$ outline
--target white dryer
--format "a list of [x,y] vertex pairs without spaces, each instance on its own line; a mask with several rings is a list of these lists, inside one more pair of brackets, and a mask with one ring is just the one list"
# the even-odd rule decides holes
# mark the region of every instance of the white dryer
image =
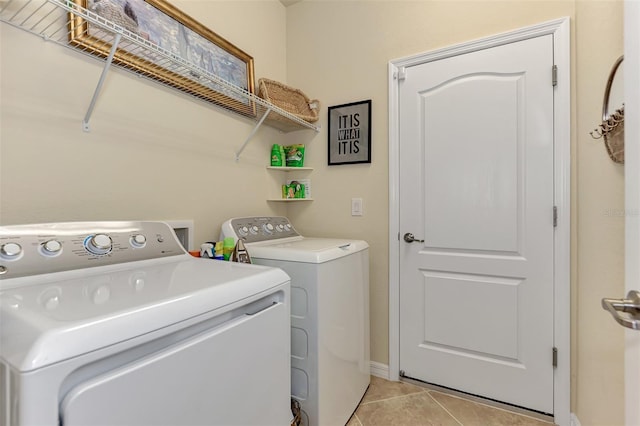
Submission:
[[158,222],[91,222],[0,227],[0,422],[2,426],[143,425],[289,425],[292,419],[290,404],[290,362],[289,277],[279,269],[194,258],[184,251],[168,224]]
[[285,217],[244,217],[230,219],[223,224],[221,236],[242,239],[254,263],[281,268],[291,277],[291,393],[301,404],[304,425],[310,426],[341,426],[346,424],[362,398],[370,382],[369,299],[369,266],[368,245],[365,241],[355,240],[302,237]]

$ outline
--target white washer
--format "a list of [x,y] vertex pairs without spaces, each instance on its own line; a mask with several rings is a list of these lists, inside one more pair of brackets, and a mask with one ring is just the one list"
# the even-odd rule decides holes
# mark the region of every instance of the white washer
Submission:
[[0,227],[0,426],[141,425],[289,425],[292,418],[290,406],[290,362],[289,277],[279,269],[194,258],[183,250],[170,226],[160,222],[89,222]]
[[370,378],[369,305],[369,270],[368,243],[360,240],[310,238],[299,235],[286,217],[246,217],[229,219],[222,225],[222,237],[242,238],[254,263],[282,268],[291,278],[291,395],[301,402],[304,425],[311,426],[345,425],[357,407],[369,384]]

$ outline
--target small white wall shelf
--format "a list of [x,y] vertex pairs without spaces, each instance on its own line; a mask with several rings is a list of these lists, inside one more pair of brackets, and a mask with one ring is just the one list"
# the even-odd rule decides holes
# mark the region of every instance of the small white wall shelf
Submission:
[[[275,166],[266,166],[266,169],[269,171],[286,172],[285,173],[291,172],[304,171],[309,172],[314,169],[310,167],[297,167]],[[288,202],[309,201],[313,201],[313,198],[289,198],[291,199],[283,198],[271,198],[266,201],[273,202]]]
[[267,199],[268,202],[299,202],[310,201],[314,201],[314,199],[312,198],[295,198],[291,199]]
[[[252,131],[236,153],[236,161],[262,123],[286,133],[303,129],[310,129],[318,132],[319,128],[239,87],[232,84],[196,65],[83,7],[71,0],[6,0],[0,2],[0,21],[81,53],[104,62],[105,65],[82,124],[83,130],[90,131],[89,123],[95,104],[108,70],[113,66],[129,71],[136,75],[190,95],[211,105],[238,113],[237,116],[252,120],[256,123]],[[70,29],[78,26],[79,20],[84,20],[90,25],[92,35],[97,35],[102,42],[85,43],[80,47],[70,43]],[[180,89],[174,84],[163,81],[136,66],[142,61],[147,64],[155,64],[162,68],[162,73],[166,72],[182,81]],[[113,59],[117,49],[135,55],[135,60],[127,61]],[[222,96],[233,99],[233,107],[215,104],[213,98]],[[111,46],[109,56],[104,53],[104,45]]]
[[296,167],[276,166],[267,166],[266,168],[270,170],[274,170],[286,172],[299,171],[311,171],[314,169],[310,167]]

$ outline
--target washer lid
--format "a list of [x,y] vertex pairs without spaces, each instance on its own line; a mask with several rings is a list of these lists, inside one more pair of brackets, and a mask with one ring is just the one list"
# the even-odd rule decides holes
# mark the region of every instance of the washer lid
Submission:
[[359,252],[368,248],[367,242],[360,240],[297,237],[286,240],[267,241],[256,243],[246,244],[247,249],[251,257],[257,259],[266,259],[318,264],[326,262],[355,253]]
[[103,267],[84,270],[82,274],[77,272],[49,274],[50,281],[37,280],[33,285],[23,285],[0,292],[0,357],[19,371],[25,372],[80,355],[160,329],[201,314],[217,310],[224,311],[224,307],[287,282],[289,278],[283,271],[274,268],[213,260],[199,259],[186,255],[174,260],[131,262],[118,268]]

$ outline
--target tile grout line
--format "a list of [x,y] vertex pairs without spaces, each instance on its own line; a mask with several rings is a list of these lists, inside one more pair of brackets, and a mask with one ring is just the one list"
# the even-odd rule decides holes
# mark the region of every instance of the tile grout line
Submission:
[[409,396],[415,395],[424,392],[421,390],[416,392],[408,394],[395,396],[378,400],[364,402],[360,404],[360,406],[367,405],[374,403],[382,402],[403,398]]
[[448,414],[461,426],[464,426],[453,414],[438,401],[432,396],[430,391],[426,391],[426,392],[430,398]]
[[[398,400],[404,398],[416,396],[426,392],[431,400],[438,405],[442,409],[460,426],[465,426],[462,422],[456,418],[454,414],[445,407],[444,403],[441,403],[435,398],[434,393],[440,394],[446,396],[470,403],[477,406],[492,410],[497,410],[519,418],[532,420],[541,423],[541,426],[558,426],[545,418],[541,418],[521,412],[511,410],[506,407],[496,406],[453,393],[445,392],[432,388],[412,385],[413,389],[418,388],[413,392],[405,394],[392,396],[385,398],[360,403],[359,406],[363,406],[377,403],[381,403]],[[353,426],[365,426],[359,417],[354,413],[356,419],[359,424]]]
[[432,392],[438,393],[462,400],[467,402],[471,402],[488,408],[498,410],[514,415],[541,422],[546,423],[552,426],[555,424],[539,418],[518,412],[509,410],[509,409],[491,405],[478,401],[473,401],[464,397],[456,395],[433,390]]
[[358,422],[359,426],[364,426],[362,422],[357,415],[357,413],[354,413],[354,415],[356,419]]

